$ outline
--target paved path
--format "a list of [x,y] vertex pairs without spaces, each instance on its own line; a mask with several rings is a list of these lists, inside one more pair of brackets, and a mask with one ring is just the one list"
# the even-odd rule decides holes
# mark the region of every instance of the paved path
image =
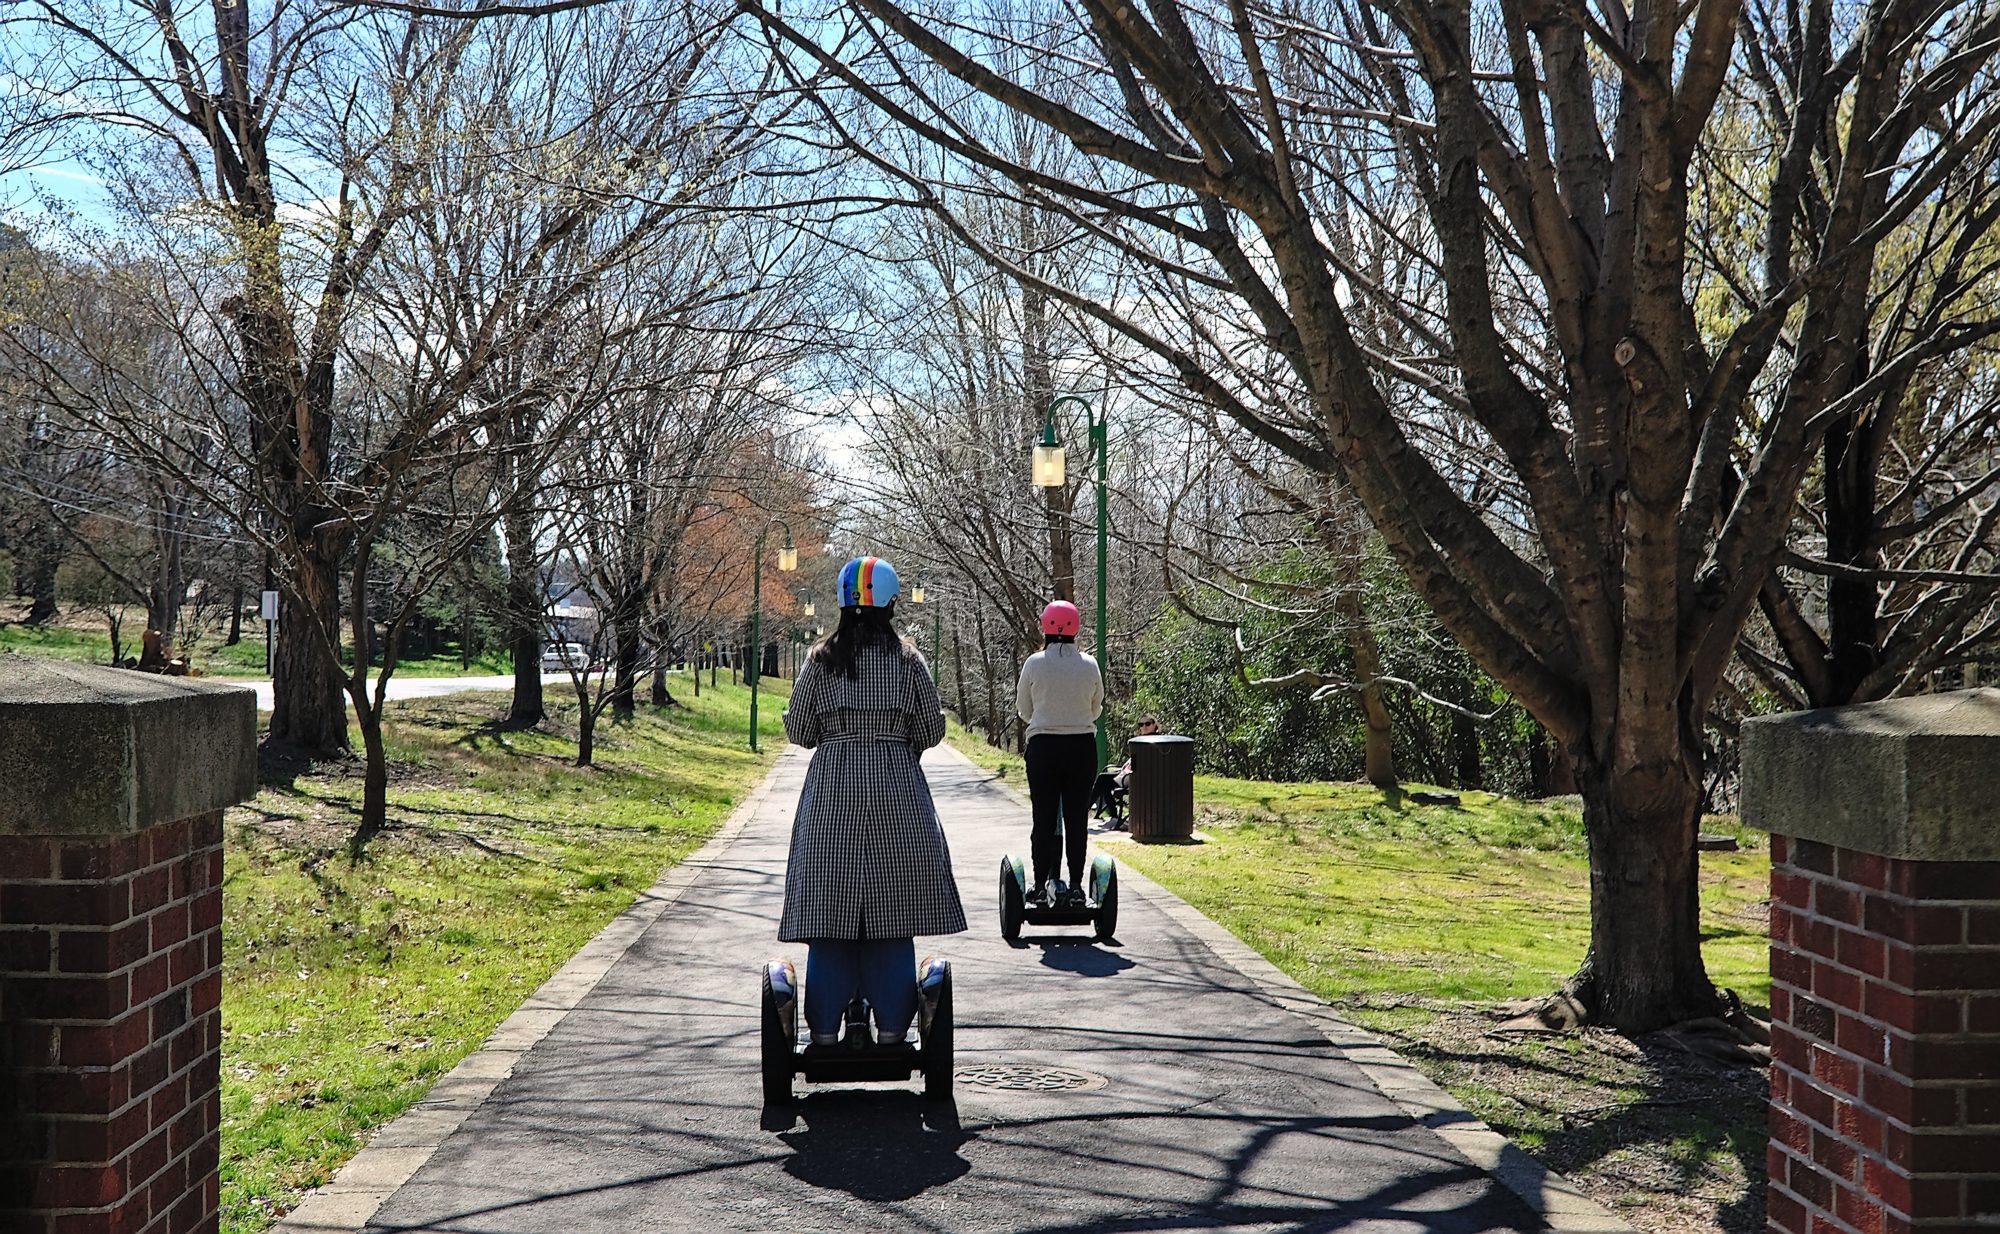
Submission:
[[[791,751],[732,842],[710,848],[647,923],[633,924],[599,980],[577,983],[573,1009],[517,1013],[548,1018],[495,1062],[458,1115],[447,1092],[404,1119],[443,1127],[429,1138],[388,1128],[376,1147],[349,1168],[348,1194],[370,1230],[628,1234],[674,1231],[1340,1231],[1358,1234],[1539,1230],[1543,1222],[1521,1199],[1386,1096],[1303,1005],[1258,985],[1204,918],[1140,879],[1122,886],[1119,943],[1099,946],[1083,934],[1029,934],[1013,947],[999,939],[992,890],[1001,853],[1026,838],[1022,806],[969,763],[946,751],[926,757],[972,923],[970,933],[928,943],[955,962],[959,1064],[1053,1065],[1103,1078],[1101,1088],[1037,1094],[959,1085],[955,1107],[925,1103],[913,1084],[809,1089],[792,1109],[760,1110],[757,1067],[757,966],[781,947],[774,938],[790,817],[806,761]],[[398,1153],[419,1167],[380,1206],[356,1189],[396,1186]],[[338,1212],[338,1193],[296,1214]],[[294,1229],[336,1229],[304,1219]]]
[[[494,676],[392,676],[387,687],[387,696],[390,700],[438,696],[470,691],[512,691],[515,677],[509,674]],[[270,679],[236,679],[214,678],[224,684],[247,686],[256,692],[259,710],[271,710],[274,706],[274,688]],[[570,677],[565,672],[544,673],[545,688],[571,689]]]

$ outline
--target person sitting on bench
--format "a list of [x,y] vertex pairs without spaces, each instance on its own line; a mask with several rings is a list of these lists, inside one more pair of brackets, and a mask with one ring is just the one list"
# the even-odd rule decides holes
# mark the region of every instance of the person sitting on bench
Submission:
[[[1093,799],[1097,812],[1108,819],[1112,830],[1127,830],[1126,810],[1132,773],[1132,761],[1129,757],[1116,771],[1101,772],[1093,789]],[[1148,714],[1139,719],[1136,736],[1154,736],[1160,732],[1160,725],[1156,716]]]

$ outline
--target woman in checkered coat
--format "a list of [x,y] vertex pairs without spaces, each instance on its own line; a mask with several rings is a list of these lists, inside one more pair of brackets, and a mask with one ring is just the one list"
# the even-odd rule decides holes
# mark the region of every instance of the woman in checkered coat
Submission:
[[843,1011],[858,990],[874,1009],[878,1041],[902,1041],[916,1012],[914,936],[954,933],[967,929],[946,843],[918,756],[942,740],[945,727],[937,690],[923,659],[893,629],[893,605],[900,585],[889,563],[869,556],[848,563],[840,577],[841,615],[835,631],[815,647],[795,683],[785,722],[791,742],[814,750],[795,816],[779,939],[810,944],[805,994],[807,1020],[817,1043],[836,1041]]

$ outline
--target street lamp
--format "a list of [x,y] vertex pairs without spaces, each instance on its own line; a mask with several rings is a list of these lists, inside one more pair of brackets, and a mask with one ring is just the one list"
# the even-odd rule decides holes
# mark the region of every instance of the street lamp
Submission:
[[[1108,663],[1107,590],[1108,499],[1107,495],[1108,413],[1099,413],[1088,400],[1074,394],[1053,399],[1047,410],[1042,435],[1033,450],[1032,468],[1033,484],[1043,488],[1061,488],[1065,483],[1065,453],[1056,431],[1055,413],[1064,403],[1075,402],[1083,408],[1087,420],[1090,445],[1096,456],[1096,634],[1100,660]],[[1098,764],[1100,771],[1107,762],[1108,750],[1104,718],[1100,712],[1096,725]]]
[[755,544],[753,564],[753,606],[752,610],[750,684],[749,745],[752,752],[758,752],[758,711],[759,689],[762,673],[761,622],[761,580],[765,540],[772,525],[783,527],[785,538],[779,551],[778,564],[781,572],[791,572],[797,568],[798,556],[789,525],[782,519],[772,518],[760,531]]
[[[933,640],[931,654],[934,665],[941,663],[941,619],[942,607],[941,603],[931,605],[933,620]],[[926,603],[926,587],[924,583],[919,582],[912,585],[911,598],[914,603],[921,604]]]

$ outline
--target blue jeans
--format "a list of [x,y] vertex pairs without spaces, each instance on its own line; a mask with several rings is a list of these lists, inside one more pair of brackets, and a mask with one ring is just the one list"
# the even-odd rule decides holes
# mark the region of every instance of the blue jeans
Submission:
[[893,1038],[907,1031],[916,1013],[916,980],[913,938],[865,940],[819,939],[810,941],[805,992],[805,1014],[812,1034],[821,1037],[839,1032],[846,1007],[859,992],[871,1005],[878,1033],[885,1032]]

